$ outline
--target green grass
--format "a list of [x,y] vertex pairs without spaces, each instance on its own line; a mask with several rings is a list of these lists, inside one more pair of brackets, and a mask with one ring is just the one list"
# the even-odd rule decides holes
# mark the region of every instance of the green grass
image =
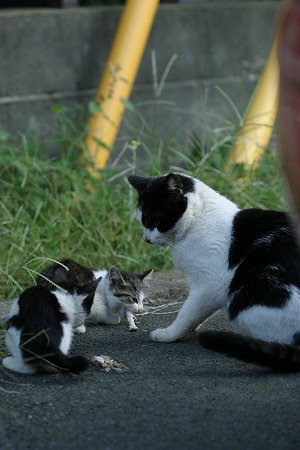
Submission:
[[[141,271],[151,267],[157,270],[172,267],[168,251],[162,248],[145,244],[142,240],[142,229],[134,217],[136,196],[121,169],[111,168],[102,172],[100,181],[89,175],[85,165],[79,162],[82,149],[82,132],[75,136],[74,129],[64,129],[57,142],[61,149],[60,160],[46,160],[43,145],[32,138],[21,137],[12,141],[4,133],[0,134],[1,159],[0,164],[1,209],[0,226],[0,300],[12,298],[25,288],[32,284],[35,276],[51,259],[72,258],[85,265],[97,268],[107,268],[114,264],[131,271]],[[275,151],[271,149],[264,155],[257,170],[246,172],[244,168],[237,167],[229,173],[224,172],[224,165],[234,137],[234,128],[225,128],[216,134],[215,142],[209,150],[203,148],[198,138],[190,148],[184,149],[171,143],[156,144],[154,139],[148,145],[146,137],[141,134],[137,136],[138,146],[132,146],[131,163],[125,172],[158,175],[172,170],[183,171],[201,179],[242,207],[261,207],[277,209],[286,209],[285,199],[280,170]]]

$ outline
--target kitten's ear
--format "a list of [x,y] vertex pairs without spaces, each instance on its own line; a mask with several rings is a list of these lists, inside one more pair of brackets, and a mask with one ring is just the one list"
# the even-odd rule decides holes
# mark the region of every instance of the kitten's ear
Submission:
[[148,269],[150,270],[147,270],[141,273],[137,274],[137,277],[142,281],[147,281],[151,280],[153,272],[153,269]]
[[140,176],[132,175],[131,174],[128,178],[129,183],[139,192],[144,190],[148,184],[149,182],[149,178]]
[[90,282],[88,285],[89,292],[92,292],[96,290],[98,286],[98,285],[102,279],[102,277],[101,276],[96,279]]
[[181,179],[178,175],[171,173],[170,174],[166,176],[165,181],[166,186],[169,193],[182,193],[183,191],[183,184]]
[[55,269],[52,280],[55,284],[60,285],[60,284],[65,282],[67,278],[67,270],[62,266],[60,266]]
[[125,286],[126,284],[119,270],[116,266],[112,266],[109,270],[109,280],[112,285],[123,285]]
[[95,292],[100,281],[101,281],[102,277],[100,277],[82,286],[77,287],[76,291],[78,295],[79,294],[85,295]]

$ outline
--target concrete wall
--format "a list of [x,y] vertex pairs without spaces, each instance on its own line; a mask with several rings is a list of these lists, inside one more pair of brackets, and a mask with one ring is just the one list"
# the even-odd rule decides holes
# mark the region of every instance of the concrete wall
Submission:
[[[137,117],[128,111],[118,136],[117,149],[127,138],[135,138],[142,127],[149,136],[153,133],[166,139],[173,138],[185,146],[193,133],[201,134],[205,141],[206,127],[221,125],[219,118],[211,118],[210,113],[236,123],[236,117],[231,107],[214,87],[220,85],[242,114],[251,95],[268,53],[279,8],[282,2],[268,1],[245,1],[238,3],[201,3],[160,5],[140,68],[131,98],[142,116]],[[11,133],[32,131],[45,140],[57,134],[56,117],[49,111],[53,104],[71,106],[76,103],[87,104],[94,96],[114,35],[121,12],[120,7],[99,7],[61,10],[8,10],[0,12],[0,127]],[[158,78],[160,79],[167,65],[176,53],[177,57],[168,74],[164,89],[159,97],[155,96],[153,86],[153,64],[152,57],[155,52]]]

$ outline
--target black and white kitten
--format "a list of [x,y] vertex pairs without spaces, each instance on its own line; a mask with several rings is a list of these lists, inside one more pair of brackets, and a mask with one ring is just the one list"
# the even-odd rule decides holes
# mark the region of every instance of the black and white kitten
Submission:
[[[152,273],[152,269],[136,274],[121,270],[114,266],[108,270],[96,270],[85,267],[70,259],[64,259],[53,264],[45,269],[37,280],[37,284],[51,289],[53,285],[50,281],[63,288],[68,292],[73,290],[74,286],[85,284],[100,277],[101,280],[97,287],[92,305],[89,314],[87,318],[87,322],[99,324],[118,324],[122,317],[126,317],[131,332],[138,328],[134,321],[134,313],[142,313],[143,309],[144,293],[144,286],[143,282],[150,278]],[[75,331],[85,333],[85,326],[83,325]]]
[[282,212],[254,209],[241,210],[232,202],[216,192],[199,180],[186,175],[172,174],[159,177],[129,176],[129,182],[138,192],[137,218],[144,227],[144,240],[149,243],[170,246],[174,264],[183,271],[189,284],[190,292],[175,321],[165,329],[157,329],[151,333],[150,337],[153,341],[164,342],[176,341],[188,331],[194,329],[219,308],[226,310],[229,318],[243,335],[223,332],[200,332],[198,336],[200,343],[207,348],[246,360],[284,371],[300,371],[300,316],[300,258],[295,235],[289,216]]
[[87,359],[82,356],[67,356],[73,339],[73,329],[82,326],[87,315],[90,311],[96,288],[101,279],[97,279],[68,293],[58,289],[50,290],[41,286],[33,286],[24,291],[12,304],[7,322],[7,329],[5,341],[11,355],[3,359],[3,365],[13,371],[26,374],[33,374],[40,370],[51,373],[64,370],[76,373],[84,371],[88,365]]

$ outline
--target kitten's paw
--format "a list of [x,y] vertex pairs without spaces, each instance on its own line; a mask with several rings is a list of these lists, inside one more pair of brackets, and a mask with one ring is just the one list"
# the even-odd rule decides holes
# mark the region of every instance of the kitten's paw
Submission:
[[133,325],[129,325],[129,331],[134,331],[138,330],[138,328],[134,323]]
[[108,317],[108,316],[104,318],[105,317],[98,318],[96,320],[90,321],[93,323],[97,325],[115,325],[119,324],[121,320],[119,316],[115,315],[113,316],[115,317]]
[[34,367],[27,364],[22,361],[18,361],[13,357],[9,356],[5,358],[4,358],[2,362],[3,366],[8,369],[15,372],[26,374],[33,374],[37,371]]
[[3,366],[8,369],[13,370],[16,365],[15,360],[13,357],[9,356],[5,358],[2,361]]
[[116,325],[120,323],[121,319],[118,314],[109,314],[102,323],[110,325]]
[[169,328],[162,329],[164,328],[159,328],[150,333],[150,338],[152,341],[161,342],[173,342],[177,340],[170,332],[168,329]]
[[86,329],[85,325],[84,324],[78,327],[74,330],[76,332],[74,333],[81,334],[85,333]]

